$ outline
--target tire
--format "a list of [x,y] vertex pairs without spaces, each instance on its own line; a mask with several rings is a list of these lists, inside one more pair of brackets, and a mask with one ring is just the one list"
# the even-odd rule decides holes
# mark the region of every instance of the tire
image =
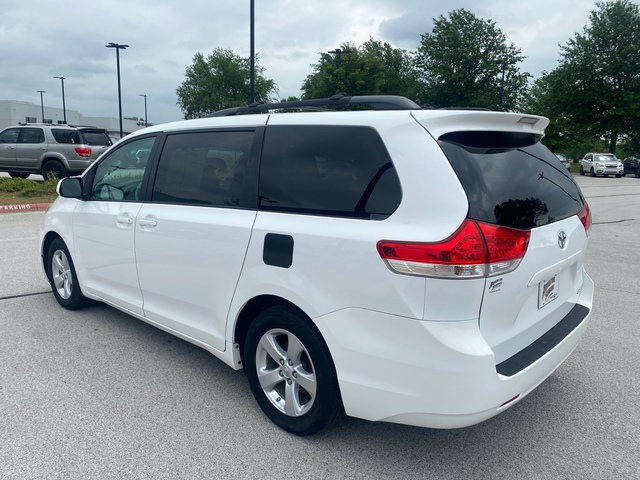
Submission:
[[319,331],[307,317],[291,306],[280,305],[269,308],[258,315],[249,328],[244,347],[244,364],[250,387],[257,402],[267,417],[278,426],[290,433],[301,436],[313,435],[329,425],[343,409],[334,365],[327,346]]
[[640,178],[640,170],[639,170],[635,172],[635,178]]
[[58,161],[54,160],[50,160],[43,165],[41,173],[45,180],[56,179],[61,179],[68,176],[66,169],[63,164]]
[[82,293],[78,281],[74,265],[68,250],[63,240],[57,237],[51,244],[48,250],[46,260],[47,274],[54,296],[59,304],[63,307],[70,310],[76,310],[86,306],[91,302]]
[[615,176],[617,177],[615,178],[620,178],[624,175],[619,174]]
[[579,173],[582,177],[583,175],[584,177],[585,173],[583,169],[582,164],[579,168]]
[[590,176],[593,177],[597,176],[596,175],[592,167],[590,171]]
[[30,175],[29,173],[21,172],[8,172],[9,176],[12,178],[18,178],[27,179]]

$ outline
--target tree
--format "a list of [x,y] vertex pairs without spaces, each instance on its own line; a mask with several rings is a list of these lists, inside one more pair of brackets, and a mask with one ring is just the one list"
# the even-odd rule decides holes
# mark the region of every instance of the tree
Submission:
[[[240,57],[230,50],[218,48],[206,58],[200,53],[195,54],[192,65],[187,67],[184,82],[177,88],[178,104],[186,119],[197,118],[211,112],[230,107],[245,105],[250,101],[250,59]],[[257,66],[256,61],[255,72],[255,101],[268,102],[272,100],[271,95],[277,94],[277,87],[274,81],[263,76],[265,70]]]
[[610,153],[615,153],[618,142],[637,139],[640,122],[640,8],[629,0],[617,0],[596,3],[597,9],[591,12],[588,25],[561,49],[561,59],[558,68],[547,74],[540,84],[543,88],[532,101],[543,109],[547,106],[549,118],[567,132],[578,132],[591,137],[591,143],[605,140]]
[[416,100],[419,89],[419,86],[415,66],[414,55],[402,49],[394,48],[387,42],[381,42],[371,38],[361,46],[360,49],[364,55],[371,55],[376,57],[381,60],[384,66],[384,80],[380,87],[378,94],[387,95],[399,95]]
[[406,96],[413,99],[417,90],[410,54],[403,50],[394,48],[389,44],[371,39],[359,48],[349,43],[344,43],[334,52],[321,53],[319,62],[313,66],[314,70],[312,74],[308,75],[301,88],[303,93],[302,98],[323,98],[342,93],[350,95],[378,95],[382,94]]
[[514,44],[507,45],[505,35],[498,29],[493,21],[480,19],[466,9],[458,9],[449,13],[449,18],[442,16],[434,20],[433,32],[421,35],[422,40],[417,52],[416,63],[419,72],[421,87],[420,101],[435,107],[483,107],[492,109],[511,110],[517,107],[528,85],[529,73],[521,72],[517,65],[525,58]]

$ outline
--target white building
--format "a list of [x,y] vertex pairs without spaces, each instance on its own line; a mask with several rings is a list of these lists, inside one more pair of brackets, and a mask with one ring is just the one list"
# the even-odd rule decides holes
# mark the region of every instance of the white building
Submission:
[[[44,120],[42,117],[42,106],[28,102],[8,100],[0,100],[0,130],[10,126],[29,123],[43,123],[64,124],[64,112],[62,108],[44,106]],[[68,124],[73,125],[90,125],[105,129],[113,136],[119,136],[120,128],[118,118],[100,117],[87,117],[74,110],[66,109],[66,119]],[[123,133],[126,135],[140,129],[144,128],[144,119],[125,117],[123,119]],[[149,126],[154,125],[149,122]]]

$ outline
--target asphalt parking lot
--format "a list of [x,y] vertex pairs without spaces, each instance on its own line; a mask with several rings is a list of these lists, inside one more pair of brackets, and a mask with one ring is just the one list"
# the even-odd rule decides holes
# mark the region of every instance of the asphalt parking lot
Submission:
[[100,305],[74,313],[57,306],[39,265],[38,232],[44,214],[37,212],[0,214],[0,479],[114,478],[169,479],[183,478],[318,479],[426,478],[431,479],[610,479],[640,478],[640,324],[636,303],[640,300],[640,179],[576,177],[592,210],[594,222],[587,259],[587,269],[597,285],[591,325],[574,354],[537,390],[501,415],[476,426],[455,430],[434,430],[345,418],[328,431],[307,439],[291,436],[270,423],[255,404],[243,373],[233,371],[202,350],[109,307]]

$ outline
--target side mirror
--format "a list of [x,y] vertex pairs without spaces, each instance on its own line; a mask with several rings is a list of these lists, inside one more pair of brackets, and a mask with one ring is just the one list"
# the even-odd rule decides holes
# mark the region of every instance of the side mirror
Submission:
[[79,177],[68,177],[60,180],[57,186],[57,193],[61,196],[67,198],[81,198],[83,193],[82,184],[82,179]]

